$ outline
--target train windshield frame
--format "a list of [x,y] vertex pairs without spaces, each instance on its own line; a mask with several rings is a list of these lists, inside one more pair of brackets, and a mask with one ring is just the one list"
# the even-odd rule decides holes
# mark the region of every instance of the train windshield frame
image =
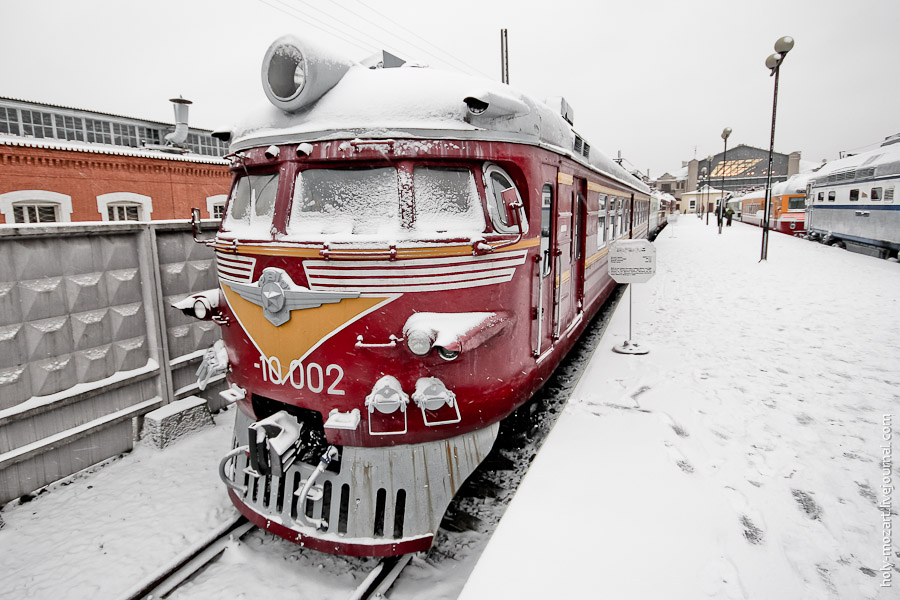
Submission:
[[226,232],[247,234],[252,231],[269,232],[272,224],[275,211],[277,192],[280,177],[278,172],[258,174],[245,174],[238,177],[233,185],[227,205],[227,209],[222,222],[222,230]]

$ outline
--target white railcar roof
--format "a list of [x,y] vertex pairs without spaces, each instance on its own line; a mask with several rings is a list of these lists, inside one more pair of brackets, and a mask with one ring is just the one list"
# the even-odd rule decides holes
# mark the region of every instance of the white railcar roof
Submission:
[[[337,84],[316,101],[294,113],[287,113],[270,104],[260,107],[232,130],[232,151],[273,144],[284,144],[330,140],[410,138],[415,139],[507,141],[544,147],[566,155],[640,192],[649,193],[649,187],[615,162],[592,147],[587,158],[575,151],[576,131],[559,113],[546,104],[501,83],[482,78],[419,67],[376,69],[355,65],[350,67]],[[472,115],[464,100],[470,97],[490,97],[520,109],[510,114]]]
[[827,163],[818,171],[811,174],[811,181],[813,185],[820,185],[851,180],[858,177],[880,177],[894,175],[900,175],[900,144],[891,144],[866,152]]

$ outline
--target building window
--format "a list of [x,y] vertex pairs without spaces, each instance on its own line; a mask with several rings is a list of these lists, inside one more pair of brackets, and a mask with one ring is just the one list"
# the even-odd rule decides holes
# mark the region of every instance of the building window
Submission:
[[138,147],[138,140],[135,126],[116,123],[112,123],[113,135],[113,143],[116,145],[132,147]]
[[138,137],[142,143],[160,145],[162,138],[158,129],[143,127],[138,127]]
[[58,209],[57,205],[47,204],[18,204],[13,206],[14,222],[24,224],[58,222]]
[[62,115],[56,115],[57,134],[60,139],[64,139],[70,141],[84,141],[84,130],[83,119],[79,117],[66,116]]
[[34,111],[23,109],[21,111],[22,117],[23,131],[24,135],[39,138],[55,138],[53,130],[53,120],[51,114],[38,111]]
[[5,107],[0,107],[0,133],[15,135],[20,135],[18,117],[16,109]]
[[852,201],[858,201],[859,199],[859,189],[851,189],[849,195],[849,200]]
[[882,197],[882,189],[883,188],[879,187],[872,188],[870,193],[872,201],[880,201]]
[[212,214],[213,214],[213,218],[218,219],[223,219],[225,212],[225,204],[214,204]]
[[836,200],[836,192],[832,190],[828,192],[828,201],[832,202]]
[[150,197],[131,192],[113,192],[97,196],[97,203],[98,211],[104,221],[130,221],[151,220],[153,210],[152,201]]
[[696,207],[696,201],[692,199],[692,200],[689,201],[689,210],[694,210]]
[[138,205],[124,204],[112,204],[108,206],[108,221],[140,221],[140,208]]
[[112,138],[111,134],[110,123],[103,121],[92,119],[86,119],[87,142],[95,143],[112,144]]

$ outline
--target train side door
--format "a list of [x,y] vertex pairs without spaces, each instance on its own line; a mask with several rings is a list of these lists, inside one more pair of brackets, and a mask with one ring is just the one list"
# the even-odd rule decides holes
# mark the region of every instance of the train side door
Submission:
[[552,333],[554,339],[561,338],[563,321],[569,314],[569,307],[572,303],[571,282],[571,271],[572,263],[570,251],[571,241],[573,190],[574,179],[573,175],[560,172],[557,175],[556,197],[557,207],[555,237],[553,248],[555,261]]
[[587,189],[586,180],[582,179],[576,179],[573,200],[573,219],[571,248],[570,253],[572,257],[571,263],[573,287],[573,300],[572,315],[573,319],[583,310],[585,277],[585,250],[586,228],[586,193]]
[[539,259],[536,266],[534,296],[536,300],[533,307],[534,315],[532,334],[534,355],[536,359],[553,348],[555,303],[557,295],[555,281],[558,270],[558,262],[555,250],[555,234],[557,212],[556,175],[556,168],[544,166],[544,182],[541,192],[541,231]]

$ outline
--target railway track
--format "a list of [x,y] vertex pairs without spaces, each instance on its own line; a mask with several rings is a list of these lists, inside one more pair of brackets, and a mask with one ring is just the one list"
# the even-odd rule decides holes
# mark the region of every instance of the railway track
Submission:
[[[438,568],[445,558],[450,558],[457,568],[459,561],[476,561],[480,552],[468,556],[456,555],[453,548],[458,546],[454,536],[466,536],[465,532],[478,531],[486,538],[490,536],[528,467],[556,420],[595,350],[626,287],[618,286],[579,341],[554,374],[532,399],[504,421],[494,450],[463,486],[449,508],[433,548],[422,556],[424,561]],[[220,557],[232,540],[238,540],[256,528],[242,517],[236,517],[175,558],[168,564],[136,586],[120,600],[157,600],[166,598]],[[403,555],[382,560],[371,569],[355,590],[349,590],[348,600],[382,600],[414,555]],[[486,499],[495,500],[499,491],[506,499],[485,511]]]
[[256,526],[242,517],[236,517],[203,539],[177,556],[168,564],[137,585],[120,600],[155,600],[164,599],[181,585],[201,571],[210,563],[216,560],[225,550],[228,543],[233,539],[240,539]]
[[[257,527],[242,516],[237,516],[177,556],[169,563],[141,582],[119,600],[163,600],[214,562],[226,551],[228,544],[241,538]],[[384,598],[387,591],[396,580],[413,555],[409,554],[385,559],[377,564],[350,595],[348,600],[374,600]]]

